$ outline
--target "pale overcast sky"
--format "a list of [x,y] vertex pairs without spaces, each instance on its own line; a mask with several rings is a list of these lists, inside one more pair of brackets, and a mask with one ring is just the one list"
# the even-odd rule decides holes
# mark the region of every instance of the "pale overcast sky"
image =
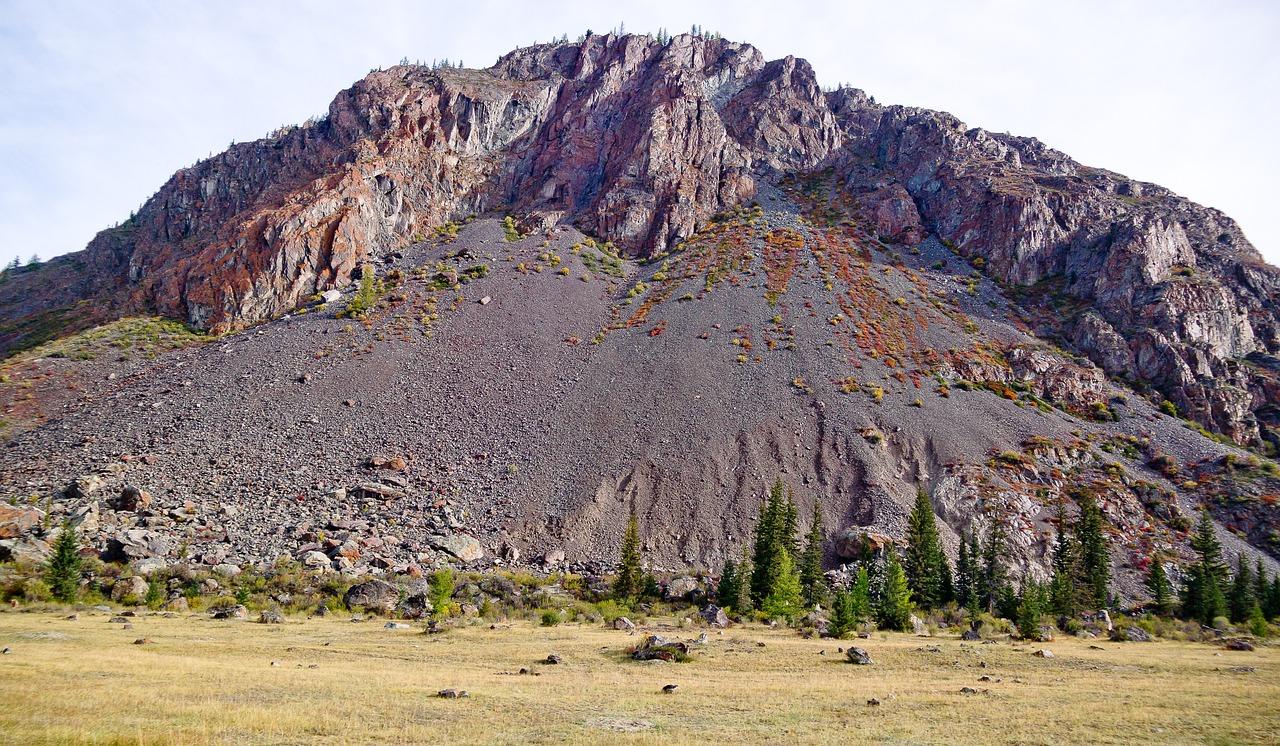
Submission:
[[221,0],[217,2],[0,0],[0,259],[53,255],[82,248],[98,229],[127,217],[177,169],[228,146],[325,111],[334,94],[374,68],[408,59],[459,58],[469,67],[486,67],[510,48],[590,29],[601,33],[624,22],[627,31],[686,31],[692,23],[759,47],[768,59],[793,54],[810,60],[824,85],[851,83],[883,101],[947,110],[973,126],[1034,136],[1082,161],[1163,185],[1234,216],[1257,247],[1273,262],[1279,261],[1280,139],[1274,135],[1280,111],[1280,1],[1046,2],[979,0],[964,2],[649,2],[625,11],[599,2],[296,2]]

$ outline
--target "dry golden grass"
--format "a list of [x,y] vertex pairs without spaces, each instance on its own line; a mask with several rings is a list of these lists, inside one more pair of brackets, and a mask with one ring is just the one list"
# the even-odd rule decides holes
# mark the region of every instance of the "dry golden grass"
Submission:
[[[474,743],[884,742],[895,743],[1274,743],[1280,723],[1280,650],[1236,653],[1192,643],[1114,644],[1061,640],[1047,645],[1058,657],[1048,660],[1031,656],[1031,646],[967,644],[953,638],[920,639],[904,635],[880,635],[860,642],[877,660],[871,667],[845,664],[835,641],[803,640],[789,632],[753,627],[714,632],[693,663],[645,664],[628,661],[621,651],[640,637],[592,626],[537,627],[521,622],[493,630],[483,624],[438,635],[383,628],[381,621],[293,620],[282,626],[154,616],[137,617],[130,631],[108,622],[108,614],[83,613],[74,622],[52,613],[0,613],[0,644],[13,650],[0,659],[0,741],[16,743]],[[445,701],[434,694],[444,687],[468,689],[472,698]],[[564,657],[562,666],[538,664],[551,651]],[[660,693],[666,683],[680,684],[674,695]],[[542,675],[515,675],[522,665]],[[990,693],[960,694],[967,685]],[[1229,671],[1236,666],[1254,666],[1253,673]],[[699,630],[666,631],[692,638]],[[133,645],[142,636],[154,644]],[[1001,681],[978,682],[984,674]]]

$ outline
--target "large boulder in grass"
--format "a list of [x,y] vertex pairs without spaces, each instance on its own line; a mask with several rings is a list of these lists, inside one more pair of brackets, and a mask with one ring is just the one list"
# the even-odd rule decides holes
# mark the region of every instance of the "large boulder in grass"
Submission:
[[860,647],[852,646],[846,650],[846,656],[849,662],[858,665],[872,665],[874,661],[866,650]]
[[1110,634],[1110,640],[1118,642],[1152,642],[1152,636],[1144,629],[1135,625],[1130,625],[1126,626],[1113,628]]
[[396,606],[400,598],[399,590],[389,583],[378,579],[372,579],[352,586],[344,595],[344,604],[351,609],[361,609],[385,613],[391,612]]
[[656,635],[649,635],[632,651],[632,658],[639,661],[658,660],[669,662],[681,660],[687,657],[689,652],[688,644],[682,641],[672,640]]
[[723,609],[713,604],[709,604],[701,610],[702,619],[710,626],[722,628],[727,628],[731,622]]

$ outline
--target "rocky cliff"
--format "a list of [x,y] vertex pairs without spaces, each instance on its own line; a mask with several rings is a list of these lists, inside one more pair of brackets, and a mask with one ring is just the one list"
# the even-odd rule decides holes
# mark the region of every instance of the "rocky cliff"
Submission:
[[792,57],[768,62],[750,45],[686,35],[661,43],[651,37],[608,35],[515,50],[484,71],[400,66],[374,72],[335,98],[325,118],[222,153],[176,173],[126,224],[100,233],[86,249],[0,283],[0,345],[10,349],[131,312],[156,312],[217,333],[238,329],[290,312],[317,292],[346,286],[363,260],[402,250],[447,221],[475,213],[515,214],[526,227],[564,223],[616,244],[627,256],[650,257],[672,251],[725,209],[753,201],[762,185],[829,174],[857,204],[854,219],[885,240],[911,247],[932,236],[1006,289],[1036,333],[1087,356],[1109,374],[1235,443],[1262,446],[1277,439],[1277,270],[1264,264],[1231,219],[1160,188],[1078,163],[1035,140],[972,129],[945,113],[877,103],[855,88],[823,92],[807,62]]

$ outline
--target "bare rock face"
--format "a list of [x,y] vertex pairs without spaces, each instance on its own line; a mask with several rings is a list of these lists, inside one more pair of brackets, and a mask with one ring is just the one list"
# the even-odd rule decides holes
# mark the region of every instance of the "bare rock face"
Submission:
[[86,249],[0,284],[0,350],[19,346],[136,311],[156,312],[220,333],[290,312],[306,298],[347,285],[363,262],[400,249],[447,221],[482,212],[517,212],[528,226],[569,222],[635,256],[651,256],[679,245],[719,212],[754,199],[761,185],[789,175],[832,171],[855,197],[861,222],[884,241],[912,246],[932,235],[1040,311],[1040,332],[1070,342],[1107,372],[1154,388],[1190,418],[1243,444],[1273,440],[1275,371],[1267,364],[1280,347],[1276,302],[1280,273],[1263,262],[1232,220],[1159,187],[1078,163],[1036,140],[971,129],[947,113],[877,103],[858,89],[822,92],[808,63],[793,56],[768,62],[750,45],[685,34],[664,42],[645,36],[590,35],[580,42],[539,45],[510,52],[485,71],[403,66],[373,72],[334,98],[325,117],[225,151],[176,173],[127,223],[100,233]]

